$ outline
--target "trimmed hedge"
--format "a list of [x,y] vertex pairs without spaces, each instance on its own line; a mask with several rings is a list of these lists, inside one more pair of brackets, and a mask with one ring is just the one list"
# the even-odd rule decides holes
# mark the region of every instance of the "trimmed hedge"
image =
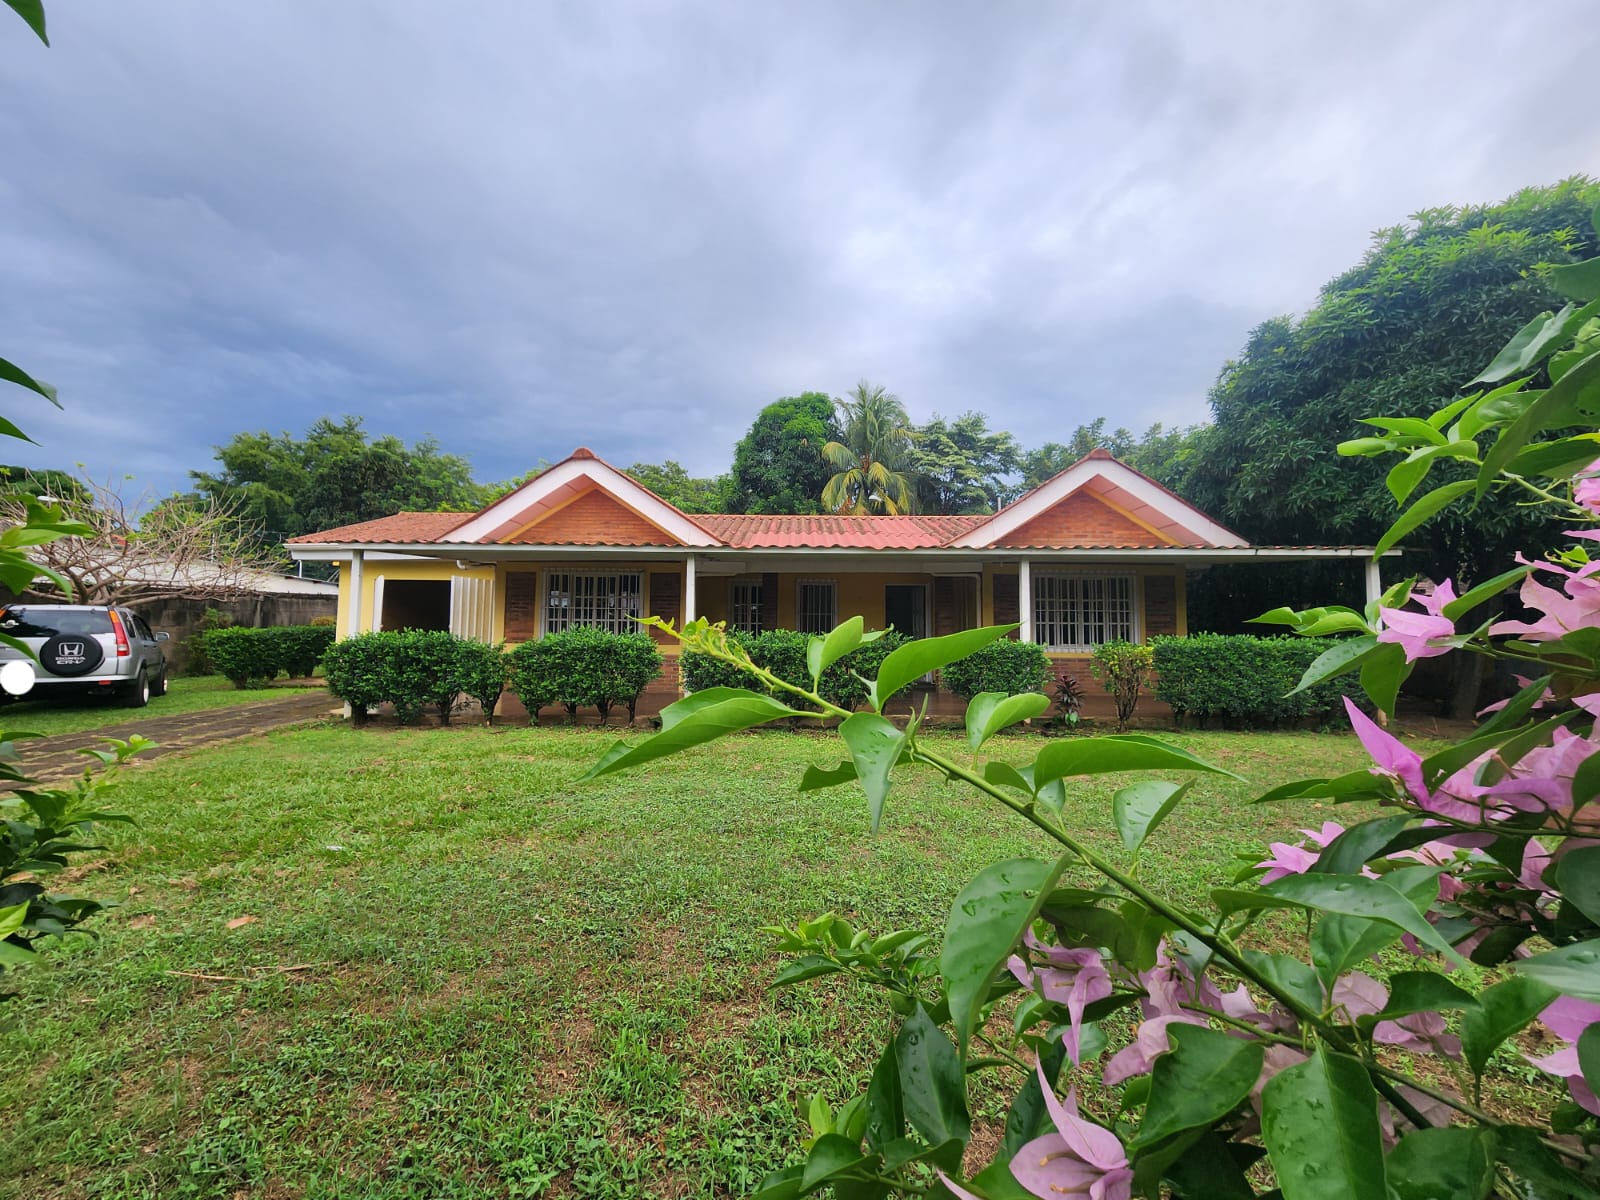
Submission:
[[968,700],[981,692],[999,692],[1010,695],[1044,691],[1052,672],[1044,646],[1033,643],[1002,639],[985,646],[972,654],[941,669],[940,676],[945,688]]
[[324,675],[331,693],[351,706],[352,723],[358,727],[366,724],[369,710],[389,699],[392,690],[390,664],[394,654],[393,633],[373,632],[352,637],[335,643],[328,651],[323,662]]
[[486,720],[491,718],[506,678],[506,659],[501,647],[489,646],[442,631],[407,631],[370,632],[338,642],[329,649],[322,663],[330,692],[351,705],[353,724],[365,725],[369,709],[384,703],[391,704],[401,725],[414,721],[430,706],[438,713],[441,724],[448,724],[463,696],[471,696],[482,705]]
[[[874,678],[885,656],[908,639],[892,629],[828,667],[820,679],[820,694],[833,704],[852,710],[865,701],[869,692],[861,677]],[[757,635],[730,633],[730,640],[744,647],[756,665],[770,671],[784,681],[809,690],[811,682],[806,649],[813,636],[791,630],[770,630]],[[755,688],[755,679],[731,664],[694,652],[685,652],[680,659],[683,687],[690,693],[713,687]]]
[[[1330,680],[1293,695],[1287,695],[1297,685],[1307,666],[1337,641],[1323,638],[1265,637],[1200,633],[1184,637],[1154,638],[1156,697],[1169,705],[1178,723],[1216,719],[1241,727],[1274,727],[1311,721],[1332,726],[1348,723],[1342,700],[1349,681]],[[1369,708],[1364,696],[1356,696],[1359,703]]]
[[333,628],[312,626],[254,627],[232,626],[205,630],[203,644],[204,652],[214,669],[242,689],[264,686],[282,672],[298,678],[311,676],[332,643],[334,632]]
[[560,703],[574,722],[581,706],[596,706],[604,724],[614,706],[625,705],[631,721],[635,716],[638,697],[648,683],[659,675],[663,660],[660,650],[646,633],[620,634],[581,626],[549,635],[539,640],[518,646],[509,656],[510,685],[536,724],[539,708]]

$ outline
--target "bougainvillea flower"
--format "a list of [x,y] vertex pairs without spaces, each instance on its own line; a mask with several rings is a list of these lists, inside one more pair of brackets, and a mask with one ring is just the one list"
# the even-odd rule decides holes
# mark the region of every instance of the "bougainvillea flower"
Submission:
[[1138,975],[1138,981],[1147,993],[1141,1004],[1145,1017],[1177,1016],[1196,1006],[1212,1010],[1221,1009],[1222,997],[1218,988],[1203,974],[1197,979],[1185,961],[1170,954],[1166,940],[1158,943],[1156,965]]
[[1525,606],[1544,615],[1534,622],[1502,621],[1490,627],[1490,635],[1515,634],[1534,642],[1556,640],[1576,630],[1600,625],[1600,581],[1593,577],[1600,569],[1600,559],[1575,569],[1570,569],[1551,563],[1532,563],[1519,554],[1518,561],[1564,577],[1561,591],[1545,585],[1532,573],[1525,579],[1519,596]]
[[1083,1197],[1089,1200],[1130,1200],[1133,1175],[1124,1148],[1114,1133],[1078,1115],[1075,1090],[1069,1090],[1065,1104],[1058,1100],[1040,1068],[1038,1077],[1047,1109],[1056,1130],[1026,1143],[1009,1163],[1012,1175],[1028,1192],[1045,1200],[1060,1200],[1064,1197]]
[[[1109,997],[1112,993],[1112,983],[1100,951],[1091,948],[1077,949],[1051,946],[1046,952],[1050,966],[1033,968],[1020,956],[1013,955],[1008,961],[1009,971],[1020,983],[1049,1000],[1066,1005],[1069,1013],[1069,1027],[1063,1043],[1074,1065],[1081,1063],[1081,1034],[1084,1010],[1087,1004]],[[1035,949],[1041,948],[1029,932],[1026,940]]]
[[1259,883],[1266,884],[1292,874],[1301,874],[1310,870],[1318,862],[1319,854],[1299,845],[1276,842],[1269,845],[1270,857],[1255,864],[1257,868],[1268,868]]
[[1596,460],[1587,467],[1574,478],[1573,491],[1573,499],[1575,503],[1595,513],[1600,514],[1600,460]]
[[1425,611],[1420,613],[1402,609],[1381,607],[1379,611],[1383,626],[1377,637],[1378,642],[1402,646],[1407,663],[1448,653],[1453,647],[1434,644],[1436,639],[1452,637],[1456,632],[1453,622],[1443,614],[1443,608],[1457,599],[1452,581],[1446,580],[1428,596],[1413,590],[1408,600],[1421,604]]
[[1575,1044],[1586,1028],[1600,1020],[1600,1004],[1568,996],[1561,996],[1544,1010],[1539,1019],[1552,1033],[1568,1044],[1553,1053],[1539,1058],[1528,1057],[1527,1061],[1542,1070],[1565,1079],[1573,1100],[1588,1112],[1600,1115],[1600,1101],[1583,1077]]
[[1103,1071],[1103,1082],[1108,1086],[1113,1086],[1130,1078],[1149,1073],[1156,1059],[1171,1050],[1167,1027],[1172,1023],[1205,1024],[1204,1018],[1196,1014],[1180,1013],[1147,1019],[1139,1027],[1133,1042],[1116,1053],[1107,1063]]
[[1373,774],[1394,779],[1419,803],[1428,796],[1421,768],[1422,756],[1382,729],[1355,705],[1349,698],[1345,696],[1345,703],[1352,727],[1363,747],[1374,762]]

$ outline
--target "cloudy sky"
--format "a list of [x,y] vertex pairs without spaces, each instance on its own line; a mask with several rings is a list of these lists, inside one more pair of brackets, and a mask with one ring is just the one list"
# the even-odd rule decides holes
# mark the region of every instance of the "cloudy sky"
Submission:
[[705,474],[722,468],[761,404],[808,388],[841,394],[864,377],[898,392],[917,420],[977,408],[1031,446],[1102,414],[1130,428],[1204,420],[1206,388],[1258,321],[1309,306],[1320,284],[1360,258],[1371,232],[1427,205],[1498,200],[1521,186],[1600,170],[1600,126],[1566,86],[1588,76],[1597,39],[1582,0],[1540,4],[1536,21],[1501,3],[1073,3],[541,4],[523,0],[257,0],[251,3],[53,0],[49,50],[0,9],[0,353],[59,386],[64,414],[8,388],[1,409],[42,444],[2,452],[31,466],[84,464],[95,477],[129,474],[156,492],[175,489],[237,430],[303,431],[319,415],[359,414],[372,432],[434,437],[491,481],[586,444],[617,464],[674,458]]

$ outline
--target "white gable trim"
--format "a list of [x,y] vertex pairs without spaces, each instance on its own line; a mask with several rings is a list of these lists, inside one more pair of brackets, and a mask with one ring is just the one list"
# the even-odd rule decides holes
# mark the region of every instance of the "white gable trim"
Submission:
[[589,458],[571,458],[552,467],[446,535],[451,542],[476,542],[525,514],[556,490],[585,479],[676,539],[686,546],[711,547],[722,545],[702,528],[633,480],[597,459]]
[[992,545],[1046,512],[1096,478],[1101,478],[1140,500],[1172,522],[1194,533],[1201,542],[1220,547],[1245,547],[1248,543],[1189,504],[1177,498],[1121,462],[1110,458],[1085,458],[1049,480],[1014,504],[949,544],[953,548],[980,548]]

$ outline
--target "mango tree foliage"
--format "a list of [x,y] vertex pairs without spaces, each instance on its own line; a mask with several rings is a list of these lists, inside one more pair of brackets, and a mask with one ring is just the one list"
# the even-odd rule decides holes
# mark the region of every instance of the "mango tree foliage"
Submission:
[[663,464],[635,463],[626,470],[630,476],[669,503],[687,513],[714,513],[724,511],[729,479],[727,475],[706,478],[694,477],[676,460],[668,459]]
[[907,466],[915,478],[919,510],[926,513],[977,514],[993,512],[1019,497],[1019,448],[1013,435],[1005,431],[990,431],[984,413],[969,411],[949,420],[937,414],[930,421],[915,428]]
[[743,438],[736,444],[726,497],[727,512],[779,514],[812,514],[821,512],[821,492],[833,472],[822,458],[822,447],[840,436],[832,399],[822,392],[805,392],[797,396],[783,398],[763,408]]

